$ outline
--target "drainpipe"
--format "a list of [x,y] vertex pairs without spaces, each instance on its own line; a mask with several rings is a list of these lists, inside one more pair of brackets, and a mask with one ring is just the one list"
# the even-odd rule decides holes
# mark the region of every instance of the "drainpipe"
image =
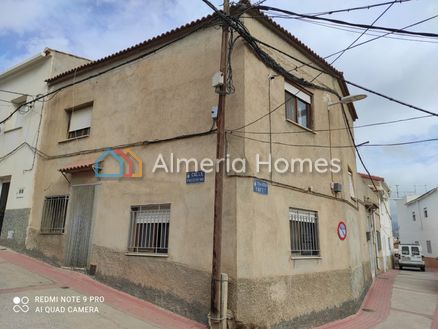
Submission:
[[227,329],[228,307],[228,276],[226,273],[222,273],[221,276],[221,294],[220,315],[221,321],[222,323],[221,328],[223,329]]

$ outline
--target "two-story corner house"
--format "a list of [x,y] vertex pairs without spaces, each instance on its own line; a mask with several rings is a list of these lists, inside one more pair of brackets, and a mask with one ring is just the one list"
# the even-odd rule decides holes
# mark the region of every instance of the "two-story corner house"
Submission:
[[35,164],[38,159],[35,150],[39,140],[41,118],[43,117],[46,98],[27,104],[37,97],[46,93],[48,89],[45,80],[66,70],[89,61],[70,54],[46,48],[39,54],[11,68],[0,74],[0,122],[8,118],[0,127],[0,243],[11,246],[24,247],[31,208],[34,188]]
[[426,267],[433,267],[438,268],[438,188],[434,188],[423,194],[418,196],[408,196],[402,199],[397,199],[397,211],[399,227],[399,237],[401,243],[417,243],[421,245],[423,253],[425,257]]
[[369,197],[371,190],[377,197],[376,209],[377,213],[374,217],[374,221],[370,227],[369,240],[374,239],[373,245],[376,255],[376,271],[380,272],[381,271],[385,272],[390,270],[393,265],[393,249],[394,240],[392,230],[392,218],[390,212],[389,200],[391,191],[389,187],[386,183],[383,177],[359,173],[359,176],[365,186],[365,189],[368,189],[367,197]]
[[[213,239],[214,173],[199,170],[193,161],[186,165],[181,159],[216,159],[216,140],[211,111],[219,98],[212,85],[212,77],[218,71],[221,42],[220,19],[215,15],[211,15],[104,58],[63,73],[48,80],[51,91],[67,86],[46,102],[39,149],[46,155],[37,165],[36,185],[27,247],[41,252],[65,266],[91,268],[101,280],[191,318],[205,322],[209,311]],[[288,32],[258,11],[247,10],[240,19],[252,35],[303,61],[326,71],[313,85],[303,86],[301,78],[309,81],[320,72],[307,66],[296,69],[299,63],[269,48],[260,46],[270,57],[292,73],[286,77],[260,58],[241,37],[235,42],[231,56],[232,82],[235,89],[226,99],[226,147],[230,160],[241,159],[247,166],[243,172],[241,162],[229,170],[224,180],[224,196],[222,246],[222,271],[229,276],[228,306],[235,320],[244,324],[265,327],[287,327],[290,323],[311,325],[348,315],[357,310],[371,281],[370,261],[366,237],[367,223],[356,193],[357,176],[354,149],[344,146],[353,145],[344,120],[351,126],[357,115],[352,105],[334,104],[349,91],[340,73]],[[257,159],[267,162],[270,154],[272,159],[304,159],[295,172],[269,172],[267,164],[258,172]],[[310,167],[317,159],[330,160],[339,159],[339,171],[320,173]],[[331,128],[342,128],[328,132],[330,115]]]

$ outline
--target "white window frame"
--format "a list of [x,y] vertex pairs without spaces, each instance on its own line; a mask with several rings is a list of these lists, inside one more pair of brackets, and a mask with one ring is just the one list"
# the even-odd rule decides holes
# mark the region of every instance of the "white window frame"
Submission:
[[321,255],[320,249],[319,228],[318,213],[315,211],[301,209],[290,207],[289,212],[290,243],[292,257],[297,258],[320,257]]
[[[306,129],[312,129],[312,97],[308,94],[299,89],[287,82],[286,81],[284,86],[285,92],[285,116],[286,120]],[[306,124],[301,123],[299,118],[298,111],[298,106],[299,102],[304,103],[306,106],[307,111],[306,116]],[[292,113],[293,118],[289,114],[288,109],[288,105],[291,100],[294,104],[294,113]],[[287,95],[291,97],[291,99],[287,99]]]
[[354,199],[356,198],[355,193],[354,185],[353,174],[352,170],[349,167],[348,170],[348,179],[350,195],[351,198]]
[[20,116],[22,116],[23,108],[19,108],[21,106],[27,102],[27,95],[24,95],[19,97],[12,100],[11,101],[12,104],[14,108],[13,111],[17,111],[5,122],[4,127],[4,132],[9,132],[18,129],[22,127],[22,121]]
[[169,247],[169,236],[171,209],[171,203],[165,204],[150,204],[131,207],[131,216],[129,233],[128,252],[131,253],[144,254],[167,255]]
[[[82,137],[86,137],[90,135],[92,119],[93,106],[93,102],[89,102],[73,107],[75,108],[66,109],[68,116],[67,138],[70,139],[78,138]],[[72,128],[72,123],[77,126]],[[74,123],[74,120],[79,122]]]

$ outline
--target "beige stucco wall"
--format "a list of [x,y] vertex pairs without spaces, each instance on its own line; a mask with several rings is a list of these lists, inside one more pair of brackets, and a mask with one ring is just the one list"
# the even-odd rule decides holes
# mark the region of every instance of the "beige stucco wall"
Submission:
[[[135,179],[98,179],[91,173],[67,175],[72,184],[97,184],[93,222],[90,263],[97,265],[97,277],[163,306],[200,321],[206,321],[209,303],[213,216],[214,173],[206,174],[205,184],[185,184],[185,169],[179,173],[167,174],[162,171],[153,174],[152,169],[160,152],[169,165],[170,156],[199,159],[215,157],[216,134],[130,148],[144,161],[143,177]],[[38,173],[28,248],[36,250],[62,264],[66,232],[62,235],[39,235],[44,197],[52,195],[69,194],[70,186],[58,170],[71,163],[100,156],[100,151],[82,155],[65,156],[78,151],[109,147],[142,141],[164,139],[186,134],[208,131],[212,126],[210,108],[217,103],[217,95],[211,85],[211,75],[218,70],[220,39],[220,31],[211,28],[184,39],[160,51],[156,54],[60,92],[47,105],[47,115],[43,123],[41,150],[53,158],[49,160],[41,159],[37,167]],[[171,203],[169,250],[167,257],[127,256],[131,205]],[[226,206],[224,212],[223,269],[232,277],[236,275],[235,180],[231,179],[224,182],[227,193],[224,198]],[[67,141],[68,118],[67,109],[93,100],[91,131],[88,138]],[[237,95],[227,98],[227,106],[237,109],[229,114],[229,120],[237,121],[243,97]],[[240,89],[243,62],[237,57],[234,66],[235,83]],[[114,166],[110,159],[103,162],[104,172],[111,172]]]
[[[370,281],[369,255],[366,251],[366,220],[357,201],[350,198],[347,173],[349,168],[356,173],[355,153],[353,148],[333,148],[332,156],[341,160],[342,172],[333,175],[333,181],[343,183],[343,192],[335,196],[330,189],[331,175],[313,172],[280,174],[274,172],[271,177],[267,171],[257,173],[255,159],[258,153],[264,161],[269,157],[269,143],[240,138],[243,136],[268,141],[270,134],[252,134],[249,132],[290,132],[283,134],[272,134],[272,141],[281,143],[299,145],[328,145],[328,133],[324,131],[310,132],[285,120],[284,97],[284,79],[258,60],[250,50],[245,50],[245,123],[251,122],[278,107],[271,115],[271,124],[268,116],[229,137],[228,146],[232,157],[245,157],[248,161],[248,176],[253,176],[275,182],[269,185],[268,196],[252,192],[253,177],[239,178],[237,184],[237,299],[236,316],[239,321],[270,327],[284,326],[297,323],[317,324],[332,318],[344,316],[356,310]],[[290,251],[290,232],[288,216],[289,207],[318,211],[321,257],[292,259]],[[331,128],[345,128],[340,105],[332,106],[328,112],[328,102],[336,100],[334,95],[315,89],[307,89],[312,95],[313,130],[328,129],[328,115],[330,114]],[[295,147],[272,144],[272,158],[329,159],[329,148]],[[268,29],[252,20],[245,20],[246,25],[255,37],[307,62],[304,56]],[[332,131],[332,145],[352,145],[347,130]],[[342,93],[336,79],[323,74],[314,83],[327,86]],[[293,61],[266,49],[265,50],[287,69],[295,68]],[[348,231],[348,238],[342,242],[337,235],[337,226],[340,220],[345,221]],[[309,81],[318,73],[313,70],[304,68],[292,73]],[[359,191],[357,179],[354,175],[356,195]],[[352,121],[350,114],[345,106],[350,125]],[[232,124],[233,129],[243,124]]]

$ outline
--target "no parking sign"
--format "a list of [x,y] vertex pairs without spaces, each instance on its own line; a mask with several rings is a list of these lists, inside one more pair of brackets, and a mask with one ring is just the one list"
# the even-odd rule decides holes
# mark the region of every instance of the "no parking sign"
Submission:
[[340,221],[337,228],[337,233],[340,240],[345,240],[347,236],[347,228],[345,222],[341,221]]

